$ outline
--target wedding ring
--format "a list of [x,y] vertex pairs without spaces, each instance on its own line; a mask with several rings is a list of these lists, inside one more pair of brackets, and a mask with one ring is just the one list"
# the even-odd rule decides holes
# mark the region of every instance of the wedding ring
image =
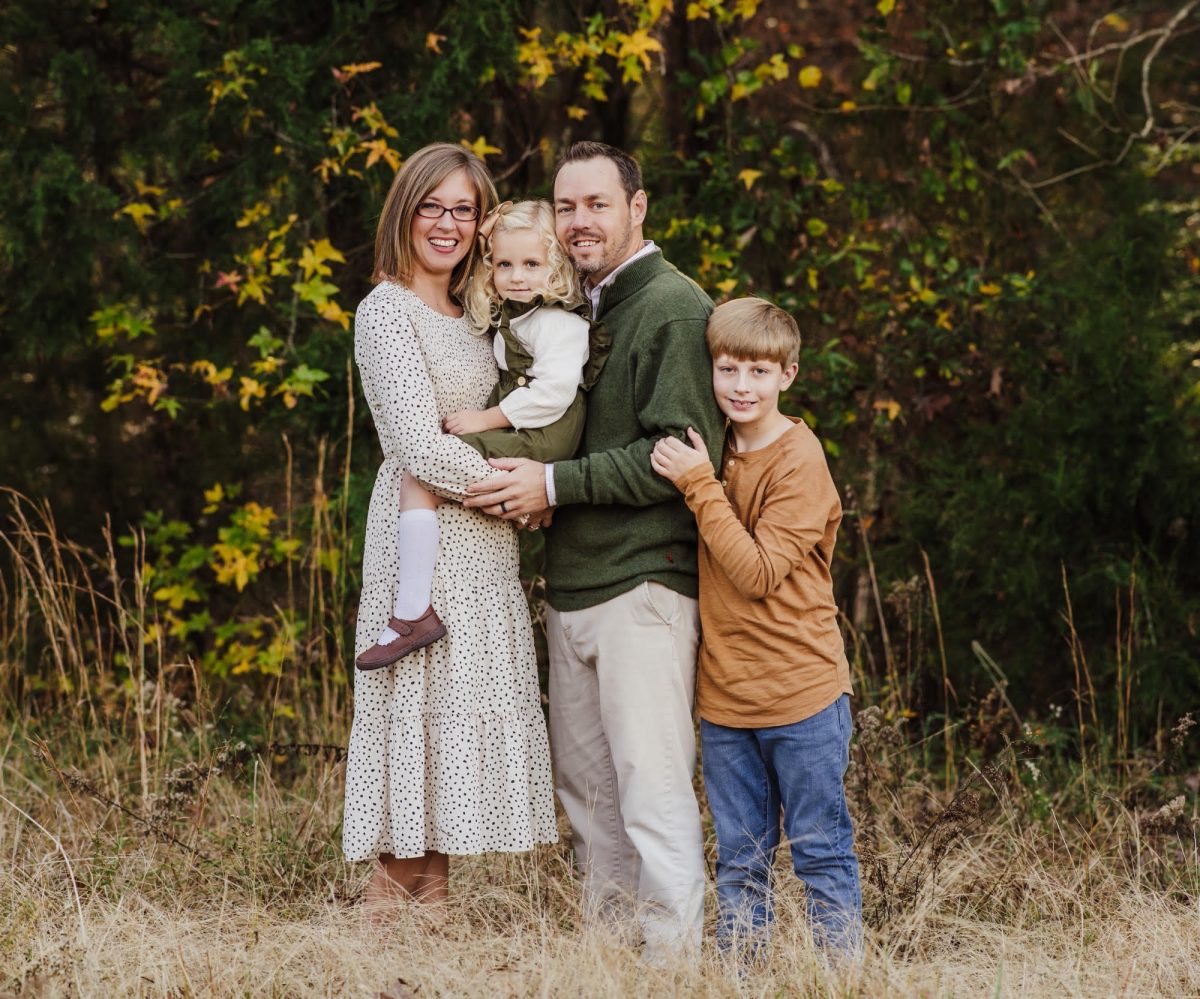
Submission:
[[502,513],[507,513],[507,509],[505,501],[501,501],[500,506]]

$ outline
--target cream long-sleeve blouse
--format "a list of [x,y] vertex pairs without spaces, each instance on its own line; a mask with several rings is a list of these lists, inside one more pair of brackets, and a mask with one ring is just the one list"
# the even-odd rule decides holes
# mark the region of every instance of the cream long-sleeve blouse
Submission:
[[[547,426],[561,418],[576,396],[589,349],[589,323],[579,316],[560,307],[549,305],[512,318],[508,326],[518,341],[532,356],[533,362],[527,373],[529,384],[515,389],[498,404],[514,429],[540,428]],[[492,345],[498,365],[507,371],[503,338],[497,335]]]

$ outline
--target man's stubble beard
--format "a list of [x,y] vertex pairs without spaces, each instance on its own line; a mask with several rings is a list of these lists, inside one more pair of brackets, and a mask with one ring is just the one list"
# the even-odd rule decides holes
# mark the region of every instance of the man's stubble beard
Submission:
[[619,245],[621,249],[607,253],[597,261],[589,264],[580,264],[572,255],[572,261],[579,275],[586,278],[597,272],[612,268],[628,256],[632,239],[632,223],[627,221],[619,235],[620,239],[611,245]]

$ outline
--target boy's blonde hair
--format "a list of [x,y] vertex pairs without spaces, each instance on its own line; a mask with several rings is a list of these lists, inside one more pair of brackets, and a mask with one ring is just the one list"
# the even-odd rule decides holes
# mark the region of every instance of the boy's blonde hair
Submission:
[[[394,280],[403,281],[411,279],[415,261],[412,228],[417,206],[451,174],[463,169],[476,196],[476,205],[482,219],[497,202],[496,191],[486,167],[479,157],[463,147],[447,143],[436,143],[424,147],[409,157],[394,178],[383,207],[376,232],[374,281]],[[478,251],[473,235],[468,253],[452,272],[450,290],[452,296],[461,301]]]
[[499,320],[501,301],[494,282],[492,260],[492,246],[497,235],[506,232],[533,230],[541,237],[549,272],[546,287],[540,292],[546,303],[560,303],[570,309],[582,301],[576,270],[558,240],[555,231],[555,219],[552,204],[543,200],[529,200],[501,206],[497,209],[495,223],[475,264],[463,303],[469,320],[474,329],[481,333],[492,327]]
[[738,360],[767,360],[777,362],[784,369],[798,362],[801,338],[797,324],[791,315],[774,304],[759,298],[748,297],[729,301],[715,308],[708,320],[706,337],[710,353],[714,359],[722,355]]

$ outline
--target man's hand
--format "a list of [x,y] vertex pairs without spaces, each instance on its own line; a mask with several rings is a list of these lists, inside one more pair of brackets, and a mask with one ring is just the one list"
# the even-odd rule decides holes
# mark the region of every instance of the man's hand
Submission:
[[511,425],[498,406],[482,411],[467,410],[454,412],[448,415],[443,424],[444,429],[448,434],[460,435],[510,427]]
[[513,521],[528,513],[532,522],[534,514],[542,515],[548,506],[545,483],[545,464],[521,458],[489,459],[490,466],[508,472],[503,476],[493,476],[469,486],[463,506],[480,509],[488,514]]
[[699,467],[706,468],[710,475],[714,472],[704,441],[694,429],[690,427],[686,430],[692,447],[669,435],[659,440],[651,455],[651,464],[654,471],[676,484],[683,475],[690,470]]

